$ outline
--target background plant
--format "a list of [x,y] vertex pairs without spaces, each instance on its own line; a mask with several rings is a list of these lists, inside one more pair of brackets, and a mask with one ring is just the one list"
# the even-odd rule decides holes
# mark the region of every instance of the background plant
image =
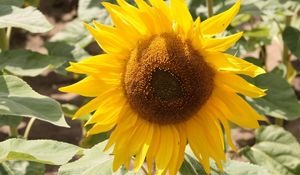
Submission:
[[[60,166],[58,173],[63,175],[70,174],[113,174],[111,167],[113,157],[107,152],[101,152],[108,133],[87,137],[83,137],[79,144],[75,145],[51,139],[37,140],[28,140],[32,126],[37,119],[62,127],[70,127],[65,118],[70,118],[77,109],[75,105],[57,101],[47,96],[41,95],[33,90],[25,80],[29,77],[37,77],[46,72],[52,72],[61,77],[70,77],[76,81],[83,77],[68,74],[64,69],[70,61],[78,61],[94,54],[90,48],[93,40],[84,27],[82,21],[89,22],[96,20],[105,24],[112,24],[106,11],[97,0],[78,0],[77,4],[76,17],[69,20],[61,30],[45,40],[43,47],[46,51],[42,53],[23,48],[11,49],[14,30],[25,31],[39,35],[50,31],[54,28],[40,10],[40,0],[0,0],[0,126],[7,126],[10,131],[10,136],[0,143],[0,174],[24,174],[37,175],[44,174],[46,165],[56,165]],[[300,175],[300,148],[299,143],[295,137],[283,128],[286,124],[296,121],[300,116],[300,107],[298,99],[293,88],[299,71],[300,47],[300,2],[296,0],[249,0],[243,2],[239,15],[234,20],[228,30],[228,34],[238,31],[245,31],[243,38],[229,52],[240,56],[255,64],[265,68],[269,72],[253,79],[245,77],[250,82],[262,88],[268,89],[268,95],[259,99],[244,98],[260,113],[268,117],[269,121],[255,131],[256,143],[239,149],[238,154],[250,162],[243,162],[235,160],[224,162],[225,172],[222,174],[235,175],[253,175],[257,174]],[[199,15],[203,21],[209,16],[223,11],[235,2],[231,0],[186,0],[195,19]],[[206,174],[187,146],[185,161],[180,170],[180,174]],[[277,56],[279,63],[270,66],[269,62],[276,58],[269,56],[268,48],[275,42],[282,46]],[[82,127],[89,116],[85,116],[80,119],[83,135],[90,126]],[[27,122],[24,132],[19,133],[18,126],[22,125],[22,120]],[[220,174],[213,162],[211,162],[212,174]],[[121,169],[115,174],[134,174]],[[144,168],[137,174],[146,174]],[[296,136],[300,134],[298,129]]]

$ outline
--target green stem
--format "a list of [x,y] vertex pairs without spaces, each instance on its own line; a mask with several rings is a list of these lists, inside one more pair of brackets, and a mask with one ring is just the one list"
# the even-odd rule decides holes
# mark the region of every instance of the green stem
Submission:
[[27,126],[25,130],[23,138],[28,139],[29,134],[34,122],[35,122],[36,119],[35,118],[31,118],[27,125]]
[[[291,71],[290,68],[290,57],[289,50],[286,44],[284,43],[282,44],[284,44],[283,48],[282,59],[283,63],[285,66],[287,70],[286,77],[285,77],[288,81],[289,72]],[[284,122],[284,120],[282,119],[276,118],[275,120],[275,124],[279,126],[283,126]],[[292,18],[292,16],[286,16],[286,27],[290,26]]]
[[283,58],[282,56],[283,60],[283,64],[286,66],[287,70],[289,66],[288,66],[290,59],[289,52],[288,48],[286,44],[284,44],[283,53]]
[[10,40],[12,31],[12,27],[8,27],[6,33],[6,37],[8,48],[9,49],[10,44]]
[[18,131],[17,127],[13,127],[11,126],[9,127],[10,129],[10,137],[18,137],[19,133],[18,135]]
[[7,39],[7,35],[6,34],[5,29],[0,29],[0,49],[3,51],[5,51],[9,49],[9,44]]
[[214,16],[213,15],[213,0],[206,0],[206,2],[208,10],[208,17]]
[[283,126],[284,122],[284,120],[279,118],[276,118],[275,120],[275,124],[279,126]]
[[[284,65],[288,68],[288,63],[289,65],[290,59],[289,50],[286,44],[284,44],[283,53],[283,55],[282,56]],[[286,27],[290,26],[292,18],[292,16],[286,16]]]

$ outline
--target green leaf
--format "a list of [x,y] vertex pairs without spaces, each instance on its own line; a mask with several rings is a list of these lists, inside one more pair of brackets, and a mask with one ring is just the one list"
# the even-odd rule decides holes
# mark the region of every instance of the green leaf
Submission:
[[8,75],[2,75],[0,78],[0,115],[22,116],[25,117],[32,117],[48,122],[52,123],[52,124],[64,127],[69,127],[65,120],[59,103],[49,97],[43,96],[37,93],[31,89],[31,87],[22,80],[14,76]]
[[257,6],[257,5],[247,1],[248,2],[242,3],[241,8],[239,12],[239,14],[249,14],[253,16],[253,15],[258,16],[262,14],[262,12]]
[[[223,166],[224,172],[222,173],[219,171],[215,163],[212,160],[210,161],[211,175],[269,175],[268,171],[264,168],[263,167],[252,164],[245,162],[240,162],[233,160],[226,160],[226,162],[223,162]],[[189,175],[206,175],[206,173],[202,166],[196,159],[194,154],[193,154],[191,149],[189,145],[186,148],[186,152],[184,161],[180,169],[180,174],[184,175],[188,174]]]
[[246,99],[259,113],[272,116],[276,118],[279,118],[287,120],[294,120],[300,117],[300,105],[294,91],[286,80],[282,76],[277,73],[275,73],[279,71],[272,71],[272,72],[261,75],[253,79],[246,79],[253,84],[264,89],[268,89],[266,93],[268,94],[262,98],[254,99],[246,97]]
[[82,148],[76,146],[71,144],[50,140],[34,140],[14,139],[10,139],[0,143],[0,162],[11,160],[24,160],[54,165],[60,165],[65,164],[73,158],[74,156],[82,151]]
[[[95,20],[99,21],[104,24],[109,24],[111,23],[110,18],[107,12],[101,4],[99,0],[80,0],[78,6],[78,15],[79,19],[85,21],[89,22],[93,20]],[[108,0],[107,0],[105,1],[112,2]]]
[[113,156],[112,156],[107,153],[105,153],[101,150],[103,150],[106,144],[106,142],[101,142],[103,143],[98,144],[92,148],[84,151],[84,156],[78,160],[74,162],[66,164],[60,167],[59,170],[58,175],[72,175],[76,174],[85,175],[96,175],[100,172],[103,174],[108,175],[113,174],[112,168]]
[[74,20],[66,24],[64,28],[59,32],[54,35],[50,40],[50,42],[56,42],[60,41],[61,42],[65,42],[71,45],[76,45],[81,47],[82,48],[83,48],[93,41],[93,39],[92,37],[85,28],[82,21],[78,19],[74,19]]
[[[104,175],[110,175],[114,174],[112,168],[113,161],[112,150],[108,150],[107,152],[103,152],[103,150],[107,142],[105,141],[96,145],[90,149],[88,149],[84,150],[83,155],[80,159],[70,163],[63,165],[59,168],[58,175],[74,175],[78,174],[83,175],[99,175],[99,172]],[[115,174],[126,175],[131,175],[135,174],[138,175],[142,175],[142,173],[140,172],[134,173],[131,171],[128,172],[122,168]]]
[[[11,172],[12,172],[16,175],[44,175],[45,173],[45,165],[40,163],[35,162],[23,161],[6,161],[4,166],[7,166],[5,167],[4,167],[0,165],[0,174],[8,174]],[[8,168],[9,168],[9,170],[5,170]]]
[[21,7],[24,3],[24,0],[0,0],[0,5],[9,5]]
[[273,175],[300,175],[300,146],[295,137],[290,133],[286,131],[282,128],[277,126],[270,126],[266,127],[262,127],[256,131],[256,144],[252,147],[246,147],[240,152],[244,155],[253,163],[263,166],[268,169],[269,173]]
[[[269,175],[269,173],[267,169],[266,169],[262,166],[255,165],[247,162],[242,162],[233,160],[229,160],[224,166],[224,169],[225,173],[223,174],[234,175]],[[214,173],[211,174],[214,175]],[[217,175],[216,173],[215,175]]]
[[251,20],[251,15],[249,14],[240,14],[236,16],[231,23],[231,25],[235,27],[244,23],[249,22],[247,21]]
[[57,67],[64,63],[65,59],[62,57],[44,55],[36,52],[34,52],[27,50],[11,50],[4,52],[0,53],[0,69],[5,69],[15,75],[22,76],[36,76],[40,74],[46,70],[50,68],[49,67],[51,64],[53,67]]
[[15,128],[21,123],[22,119],[21,117],[10,116],[0,115],[0,126],[5,125],[7,125]]
[[45,43],[45,47],[47,48],[49,55],[54,56],[64,57],[66,61],[79,61],[83,59],[91,56],[82,48],[76,45],[73,46],[67,43],[62,41],[57,41],[59,42],[47,42]]
[[55,69],[55,72],[63,75],[67,75],[68,74],[66,70],[64,69],[69,66],[69,62],[71,61],[73,62],[77,62],[85,58],[87,58],[91,56],[91,55],[88,54],[84,49],[77,45],[72,46],[69,44],[65,42],[61,41],[56,41],[58,42],[47,42],[46,41],[45,46],[48,50],[49,55],[53,56],[57,56],[66,58],[65,61],[66,62],[59,67]]
[[300,31],[297,29],[289,26],[287,27],[286,27],[282,34],[283,39],[285,43],[293,54],[299,59],[300,59]]
[[180,172],[183,175],[206,175],[206,174],[203,168],[196,159],[192,156],[188,154],[185,154],[185,156],[183,164],[181,165]]
[[15,6],[4,5],[0,5],[0,28],[12,27],[21,28],[29,31],[32,33],[41,33],[46,32],[52,29],[52,25],[49,23],[45,17],[40,11],[33,7],[27,7],[23,9]]
[[244,35],[245,36],[256,38],[267,38],[269,35],[269,29],[267,28],[256,28],[254,29],[253,29],[250,31],[245,32]]

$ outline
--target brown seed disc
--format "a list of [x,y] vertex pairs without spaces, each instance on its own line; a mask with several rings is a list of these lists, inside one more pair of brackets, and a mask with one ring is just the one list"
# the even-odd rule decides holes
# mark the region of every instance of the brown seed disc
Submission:
[[205,103],[210,96],[214,86],[214,71],[203,59],[201,55],[192,47],[189,41],[185,41],[174,34],[163,34],[151,38],[138,44],[138,47],[132,51],[126,67],[123,82],[125,91],[129,102],[133,110],[137,112],[139,116],[151,122],[157,123],[162,125],[176,123],[184,121],[188,119],[199,110],[201,106]]

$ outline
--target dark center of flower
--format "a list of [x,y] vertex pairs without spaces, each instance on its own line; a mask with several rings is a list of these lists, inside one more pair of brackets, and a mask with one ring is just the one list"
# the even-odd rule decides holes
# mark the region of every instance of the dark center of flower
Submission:
[[154,96],[158,97],[162,100],[167,101],[175,100],[183,96],[183,94],[180,81],[176,76],[171,73],[167,71],[161,70],[155,70],[152,74],[151,85],[153,89],[153,92]]
[[185,121],[195,114],[207,100],[211,95],[214,85],[213,79],[214,77],[214,71],[203,59],[201,55],[192,47],[189,41],[183,41],[180,37],[173,34],[163,34],[151,38],[138,44],[138,47],[132,51],[127,64],[123,82],[125,91],[129,102],[133,110],[137,112],[139,116],[151,122],[162,124],[170,124]]

